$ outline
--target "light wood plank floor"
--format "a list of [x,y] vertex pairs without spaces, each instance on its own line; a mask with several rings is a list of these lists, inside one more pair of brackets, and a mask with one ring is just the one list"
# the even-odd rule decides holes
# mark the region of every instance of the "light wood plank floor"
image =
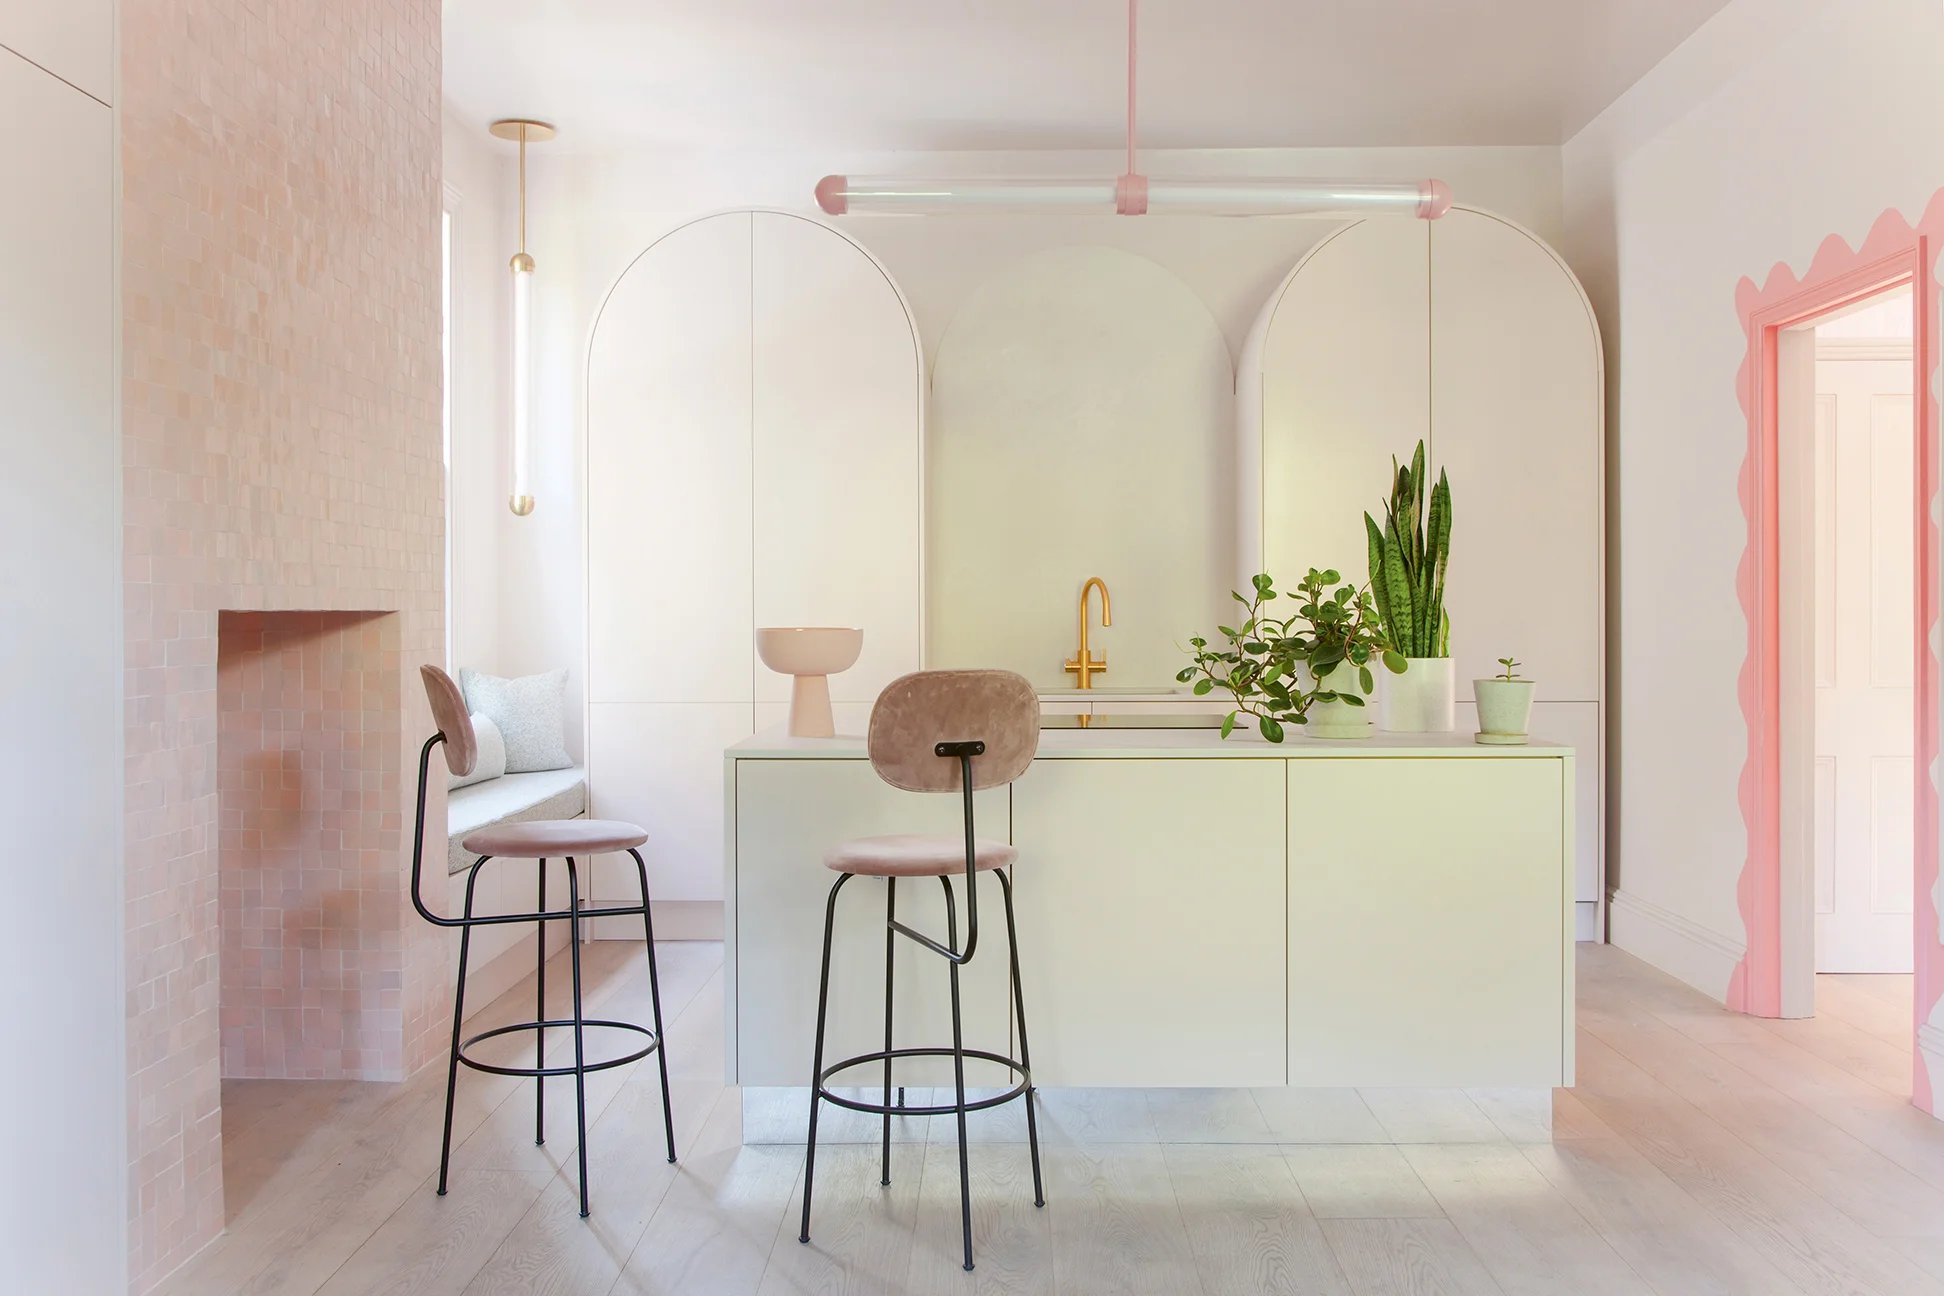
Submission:
[[[1385,1114],[1344,1090],[1328,1117],[1330,1143],[1222,1142],[1223,1130],[1293,1128],[1276,1092],[1211,1094],[1208,1124],[1197,1126],[1193,1094],[1156,1097],[1138,1121],[1122,1111],[1092,1139],[1067,1134],[1044,1145],[1047,1208],[1035,1211],[1024,1147],[982,1140],[972,1157],[978,1270],[958,1269],[956,1160],[949,1121],[893,1149],[893,1185],[879,1187],[876,1146],[833,1144],[820,1155],[814,1244],[796,1242],[802,1156],[793,1146],[741,1146],[738,1092],[723,1087],[721,947],[680,942],[660,952],[681,1164],[662,1160],[658,1083],[651,1063],[589,1079],[593,1218],[577,1218],[572,1081],[547,1083],[547,1143],[535,1147],[532,1083],[462,1072],[450,1195],[433,1193],[445,1070],[436,1066],[403,1085],[232,1081],[223,1091],[229,1231],[168,1283],[166,1293],[554,1293],[591,1296],[901,1293],[1410,1294],[1753,1293],[1944,1294],[1944,1127],[1907,1106],[1909,978],[1822,977],[1817,1019],[1782,1023],[1737,1017],[1611,947],[1581,946],[1580,1087],[1558,1095],[1552,1144],[1491,1137],[1436,1145],[1346,1141],[1344,1131],[1381,1130]],[[636,946],[604,941],[586,949],[590,1012],[646,1020],[645,962]],[[474,1028],[527,1015],[530,982],[485,1010]],[[1168,1141],[1113,1142],[1113,1132],[1155,1129]],[[547,989],[564,1000],[564,954]],[[1484,1106],[1467,1117],[1491,1129]]]

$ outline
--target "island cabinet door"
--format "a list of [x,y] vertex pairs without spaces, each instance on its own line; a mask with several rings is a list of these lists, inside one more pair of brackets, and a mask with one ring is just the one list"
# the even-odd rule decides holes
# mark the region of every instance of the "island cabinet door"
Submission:
[[1526,758],[1303,759],[1289,761],[1289,1083],[1314,1086],[1547,1087],[1571,1083],[1565,1026],[1570,992],[1570,759]]
[[1036,1083],[1052,1086],[1258,1086],[1283,1084],[1286,1067],[1284,761],[1272,759],[1039,760],[1013,787],[1023,989]]
[[[823,865],[824,852],[844,839],[894,833],[963,834],[960,796],[910,793],[889,787],[864,760],[735,760],[732,886],[734,900],[735,1068],[731,1083],[762,1087],[808,1087],[812,1065],[819,972],[827,894],[838,875]],[[825,1063],[883,1048],[887,883],[861,875],[845,885],[837,904]],[[1007,999],[1011,988],[999,884],[988,874],[979,881],[980,944],[960,975],[965,1045],[1005,1055],[1011,1045]],[[895,1047],[951,1046],[947,960],[900,936],[894,947]],[[897,882],[897,918],[943,943],[947,935],[941,883],[928,877]],[[979,837],[1006,842],[1010,836],[1008,792],[1003,787],[978,794],[975,810]],[[928,1085],[952,1082],[950,1059],[898,1064],[894,1083]],[[882,1083],[882,1068],[872,1065],[833,1079],[840,1088]],[[1005,1072],[968,1063],[968,1085],[1002,1084]],[[956,879],[959,942],[967,937],[963,873]]]

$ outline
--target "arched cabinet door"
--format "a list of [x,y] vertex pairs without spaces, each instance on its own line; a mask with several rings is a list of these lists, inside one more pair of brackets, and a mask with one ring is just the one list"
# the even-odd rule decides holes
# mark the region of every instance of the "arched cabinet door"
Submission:
[[[621,275],[601,309],[590,344],[587,380],[589,811],[641,824],[651,835],[645,851],[657,900],[710,901],[722,898],[722,748],[783,716],[791,684],[757,661],[753,631],[762,624],[845,624],[864,628],[864,657],[831,683],[840,722],[853,730],[885,681],[920,665],[921,591],[920,365],[916,335],[898,292],[870,257],[844,235],[803,217],[743,210],[694,220],[657,239]],[[634,893],[632,865],[608,858],[596,863],[596,896],[619,903]],[[622,919],[610,919],[602,934],[631,935]]]
[[[753,600],[755,625],[850,625],[866,630],[858,664],[829,681],[834,701],[869,704],[890,680],[920,665],[921,516],[920,361],[916,332],[898,292],[881,268],[853,242],[815,221],[780,213],[757,212],[752,231]],[[759,702],[787,702],[792,682],[758,665],[754,693]]]
[[1431,453],[1452,479],[1454,524],[1447,600],[1461,698],[1471,695],[1471,680],[1496,672],[1498,656],[1515,656],[1549,702],[1594,702],[1601,698],[1603,649],[1602,388],[1600,347],[1593,315],[1574,277],[1547,246],[1518,226],[1484,213],[1456,208],[1429,226],[1431,261]]
[[1393,219],[1360,221],[1337,230],[1303,258],[1268,303],[1245,350],[1241,383],[1259,383],[1259,428],[1243,428],[1243,490],[1255,489],[1260,526],[1259,561],[1284,590],[1293,589],[1309,568],[1337,569],[1344,579],[1361,584],[1367,577],[1367,547],[1361,513],[1377,512],[1388,485],[1393,455],[1404,460],[1430,427],[1430,295],[1426,222]]
[[684,224],[650,246],[625,270],[600,310],[591,338],[587,378],[589,694],[591,703],[750,703],[754,657],[752,636],[751,347],[750,213],[729,213]]

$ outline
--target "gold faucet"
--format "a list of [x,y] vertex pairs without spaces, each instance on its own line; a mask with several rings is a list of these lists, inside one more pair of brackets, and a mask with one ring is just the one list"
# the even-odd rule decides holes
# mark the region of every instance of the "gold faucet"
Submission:
[[1089,645],[1089,609],[1091,592],[1097,587],[1100,593],[1101,609],[1101,626],[1106,627],[1112,625],[1111,604],[1108,588],[1102,579],[1096,576],[1088,579],[1081,592],[1079,604],[1079,647],[1075,657],[1064,664],[1066,672],[1077,674],[1079,689],[1091,689],[1091,675],[1104,672],[1108,669],[1103,655],[1097,659],[1092,656]]

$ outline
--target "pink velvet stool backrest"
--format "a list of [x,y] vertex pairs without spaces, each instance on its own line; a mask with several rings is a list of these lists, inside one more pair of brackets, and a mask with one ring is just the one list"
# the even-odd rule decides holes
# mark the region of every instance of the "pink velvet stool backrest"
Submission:
[[974,790],[1011,783],[1027,769],[1036,754],[1039,737],[1040,706],[1036,692],[1026,678],[1009,671],[985,669],[916,672],[896,679],[881,692],[871,715],[866,743],[874,769],[885,782],[902,790],[922,792],[956,792],[961,790],[960,760],[935,754],[939,742],[983,741],[986,751],[971,761]]
[[463,777],[471,773],[477,761],[478,753],[477,740],[463,696],[457,684],[440,668],[427,664],[420,668],[435,723],[445,736],[445,760],[453,776]]

